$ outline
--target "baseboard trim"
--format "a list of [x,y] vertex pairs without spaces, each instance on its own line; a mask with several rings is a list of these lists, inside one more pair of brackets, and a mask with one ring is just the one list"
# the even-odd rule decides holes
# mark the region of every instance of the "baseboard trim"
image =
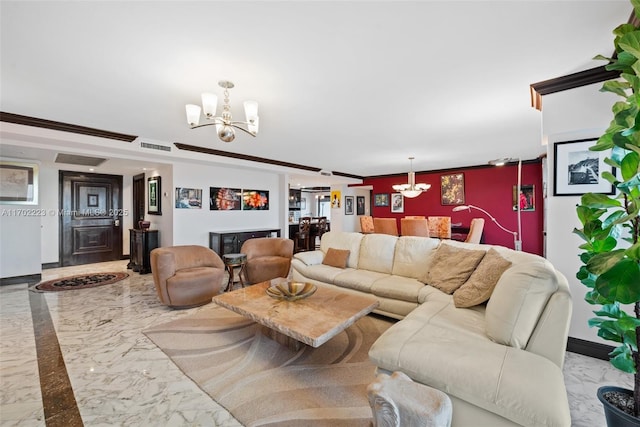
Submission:
[[567,344],[567,351],[591,357],[608,361],[610,358],[609,353],[613,351],[615,347],[603,344],[576,338],[570,337],[569,336]]
[[57,268],[61,267],[60,262],[53,262],[49,263],[43,263],[42,265],[42,269],[48,269]]
[[21,284],[26,283],[30,285],[38,283],[41,281],[41,274],[33,274],[31,275],[27,275],[19,276],[4,278],[0,278],[0,286],[9,285]]

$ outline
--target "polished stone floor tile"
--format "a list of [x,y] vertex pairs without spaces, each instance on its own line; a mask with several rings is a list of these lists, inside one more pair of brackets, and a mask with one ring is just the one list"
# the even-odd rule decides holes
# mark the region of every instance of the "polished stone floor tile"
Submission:
[[[85,426],[135,425],[140,426],[239,426],[238,422],[224,409],[203,392],[172,363],[141,331],[149,327],[195,313],[202,308],[174,310],[159,304],[151,274],[140,275],[129,270],[130,277],[120,282],[90,289],[38,294],[44,297],[80,415]],[[30,292],[26,285],[0,286],[0,426],[45,426],[45,418],[38,366],[33,322],[29,300]],[[618,385],[631,388],[632,377],[616,370],[606,362],[568,352],[564,372],[574,427],[598,427],[604,425],[603,409],[594,395],[600,385]],[[127,260],[107,263],[43,270],[43,281],[77,274],[126,270]]]

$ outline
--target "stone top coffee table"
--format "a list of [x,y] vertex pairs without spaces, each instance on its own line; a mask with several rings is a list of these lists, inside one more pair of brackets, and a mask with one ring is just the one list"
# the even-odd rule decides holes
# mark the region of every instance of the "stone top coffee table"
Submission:
[[332,288],[319,286],[314,294],[304,299],[289,301],[274,299],[266,294],[265,289],[273,284],[286,282],[286,279],[274,279],[213,297],[213,302],[248,318],[266,327],[264,331],[269,337],[294,350],[299,350],[301,342],[317,348],[375,309],[379,303],[374,297],[363,296]]

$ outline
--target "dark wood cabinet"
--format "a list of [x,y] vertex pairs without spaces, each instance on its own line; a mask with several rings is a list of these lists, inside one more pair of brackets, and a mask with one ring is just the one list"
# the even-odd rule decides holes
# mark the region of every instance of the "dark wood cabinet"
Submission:
[[250,238],[273,237],[280,237],[281,233],[280,229],[259,229],[257,230],[238,230],[232,231],[210,232],[209,235],[209,247],[215,251],[221,258],[224,254],[235,253],[239,253],[243,243]]
[[130,261],[127,267],[132,270],[141,274],[146,274],[151,272],[150,259],[150,251],[157,248],[159,243],[158,238],[158,230],[148,230],[130,229]]

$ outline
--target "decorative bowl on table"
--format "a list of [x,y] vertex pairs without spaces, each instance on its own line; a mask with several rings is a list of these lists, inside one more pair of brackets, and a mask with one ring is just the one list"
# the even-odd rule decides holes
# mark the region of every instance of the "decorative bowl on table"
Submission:
[[267,295],[276,299],[289,301],[293,301],[309,297],[316,292],[317,288],[314,284],[308,283],[288,281],[266,288]]

